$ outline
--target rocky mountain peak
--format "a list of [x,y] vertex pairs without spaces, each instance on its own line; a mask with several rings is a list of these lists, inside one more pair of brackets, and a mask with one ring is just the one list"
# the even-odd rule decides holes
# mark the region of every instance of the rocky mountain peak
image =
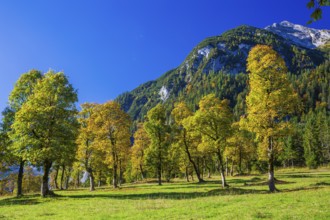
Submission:
[[288,21],[283,21],[279,23],[275,23],[271,25],[266,27],[265,29],[283,37],[288,40],[289,40],[298,45],[301,46],[312,49],[317,47],[322,46],[327,43],[330,39],[330,30],[322,30],[306,27],[302,25],[292,23]]

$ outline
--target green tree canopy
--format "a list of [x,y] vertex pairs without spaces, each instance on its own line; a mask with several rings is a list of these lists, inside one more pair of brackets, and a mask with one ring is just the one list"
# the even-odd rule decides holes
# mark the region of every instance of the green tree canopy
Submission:
[[62,153],[67,151],[66,147],[73,147],[74,145],[77,126],[77,122],[75,117],[77,112],[75,105],[77,101],[77,94],[65,75],[62,73],[47,72],[44,76],[42,80],[38,81],[33,93],[22,106],[15,116],[15,120],[12,126],[13,131],[9,134],[13,142],[13,147],[23,153],[30,162],[37,165],[42,165],[44,173],[41,192],[43,197],[51,193],[48,186],[48,179],[49,171],[52,165],[53,161],[63,156]]

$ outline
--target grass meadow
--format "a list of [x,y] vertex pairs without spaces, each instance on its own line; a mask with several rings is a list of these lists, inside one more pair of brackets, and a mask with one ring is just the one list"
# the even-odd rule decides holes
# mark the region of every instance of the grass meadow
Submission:
[[192,182],[188,183],[180,179],[159,186],[154,183],[143,183],[125,184],[119,189],[113,189],[109,187],[102,187],[93,192],[86,189],[77,189],[56,191],[57,197],[49,198],[42,198],[37,194],[26,195],[22,198],[8,197],[0,197],[0,219],[133,219],[330,219],[330,168],[323,168],[318,170],[298,169],[289,169],[277,171],[276,176],[279,181],[277,188],[281,191],[276,193],[268,193],[265,183],[268,175],[257,175],[228,177],[229,188],[223,190],[220,186],[219,177],[213,177],[202,184]]

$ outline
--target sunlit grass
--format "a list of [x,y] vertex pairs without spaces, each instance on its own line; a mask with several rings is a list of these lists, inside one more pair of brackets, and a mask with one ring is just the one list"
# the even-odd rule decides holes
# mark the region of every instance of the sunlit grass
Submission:
[[60,196],[53,198],[42,198],[38,195],[27,195],[22,198],[4,197],[0,199],[0,218],[7,219],[259,219],[330,219],[330,169],[309,170],[305,169],[288,169],[277,171],[277,178],[282,183],[277,185],[280,192],[272,194],[268,193],[267,186],[263,184],[268,176],[264,175],[229,177],[228,181],[231,187],[224,189],[220,187],[219,177],[213,177],[203,184],[187,183],[182,180],[175,180],[171,183],[165,183],[160,187],[154,183],[132,184],[125,184],[119,189],[113,189],[109,187],[102,187],[93,192],[84,189],[61,191],[55,192]]

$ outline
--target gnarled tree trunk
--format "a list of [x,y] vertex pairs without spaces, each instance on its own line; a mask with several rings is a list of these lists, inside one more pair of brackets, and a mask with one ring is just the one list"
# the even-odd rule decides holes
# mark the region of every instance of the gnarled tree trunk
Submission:
[[25,159],[24,161],[21,157],[20,160],[20,162],[18,175],[17,184],[17,191],[16,196],[19,197],[23,195],[22,190],[22,185],[23,179],[24,169]]
[[273,146],[273,142],[272,137],[269,137],[268,155],[269,159],[268,161],[269,171],[269,181],[268,179],[269,187],[269,191],[271,192],[275,192],[277,190],[275,186],[274,168],[274,159]]
[[116,156],[113,152],[113,188],[117,188],[118,186],[117,167],[117,154]]
[[158,181],[158,185],[162,185],[161,174],[161,164],[159,161],[157,168],[157,173]]
[[139,165],[141,174],[142,181],[145,177],[144,178],[144,173],[143,169],[142,164]]
[[60,189],[63,190],[64,188],[63,187],[63,183],[65,171],[65,165],[62,165],[62,170],[60,184]]
[[55,169],[56,170],[54,180],[54,185],[55,189],[58,189],[58,182],[57,184],[58,174],[59,168],[60,168],[58,164]]
[[187,154],[188,158],[190,162],[193,166],[195,172],[198,179],[198,181],[199,183],[204,182],[203,178],[202,178],[198,168],[195,162],[192,158],[189,150],[188,145],[186,141],[186,132],[184,129],[184,140],[185,150]]
[[221,169],[219,169],[221,176],[222,183],[222,187],[224,188],[229,186],[226,182],[225,174],[225,170],[222,159],[221,153],[219,149],[218,149],[217,153],[219,161],[219,168]]
[[93,172],[90,168],[88,172],[90,176],[90,191],[94,191],[95,189],[94,177]]
[[48,186],[49,180],[49,174],[52,164],[52,162],[48,160],[46,160],[43,162],[43,166],[44,174],[42,178],[41,193],[42,196],[44,197],[48,195],[53,195],[53,192],[49,190],[49,184]]

